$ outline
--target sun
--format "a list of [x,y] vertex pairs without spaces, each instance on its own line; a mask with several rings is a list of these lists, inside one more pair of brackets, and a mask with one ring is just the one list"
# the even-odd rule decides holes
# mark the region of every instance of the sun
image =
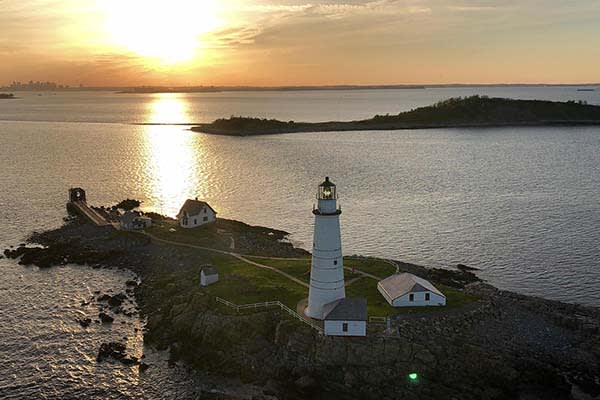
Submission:
[[105,15],[105,27],[108,34],[116,45],[143,57],[157,60],[170,64],[188,61],[196,56],[201,47],[200,36],[219,27],[221,22],[218,16],[216,0],[99,0]]

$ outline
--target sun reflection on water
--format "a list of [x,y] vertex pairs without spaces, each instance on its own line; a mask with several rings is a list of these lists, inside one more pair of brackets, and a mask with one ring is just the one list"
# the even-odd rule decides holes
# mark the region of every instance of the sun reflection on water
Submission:
[[[150,196],[153,200],[152,208],[160,213],[171,216],[175,216],[186,198],[201,196],[203,191],[198,176],[198,166],[202,156],[200,147],[194,146],[194,140],[198,135],[181,126],[171,125],[147,125],[145,131],[145,155],[148,171]],[[155,96],[154,101],[149,104],[148,123],[167,124],[184,124],[189,122],[188,105],[185,98],[176,94],[160,94]]]

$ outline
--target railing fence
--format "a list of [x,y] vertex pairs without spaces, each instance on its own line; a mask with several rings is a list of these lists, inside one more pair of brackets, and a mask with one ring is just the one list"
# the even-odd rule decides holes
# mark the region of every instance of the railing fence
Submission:
[[279,301],[270,301],[258,303],[246,304],[239,305],[219,297],[215,297],[216,301],[231,308],[236,310],[236,312],[247,309],[253,309],[258,310],[259,308],[278,307],[282,310],[285,311],[294,318],[299,320],[308,325],[312,328],[316,330],[321,334],[323,334],[323,329],[319,326],[306,319]]

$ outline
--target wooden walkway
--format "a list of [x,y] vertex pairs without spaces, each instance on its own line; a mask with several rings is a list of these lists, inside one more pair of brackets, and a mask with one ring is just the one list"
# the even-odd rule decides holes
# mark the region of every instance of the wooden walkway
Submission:
[[105,219],[102,215],[82,201],[75,201],[68,203],[73,211],[77,213],[92,223],[97,226],[112,226],[112,224]]

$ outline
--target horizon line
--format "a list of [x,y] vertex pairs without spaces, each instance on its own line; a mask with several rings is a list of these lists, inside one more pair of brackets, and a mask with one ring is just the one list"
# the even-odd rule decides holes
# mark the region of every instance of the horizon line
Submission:
[[[52,88],[14,88],[9,85],[5,86],[0,86],[0,90],[29,91],[73,91],[96,90],[119,90],[134,94],[138,91],[142,93],[153,90],[195,90],[218,91],[233,91],[242,90],[246,91],[259,90],[269,91],[286,90],[329,90],[392,89],[419,89],[434,88],[457,87],[541,87],[600,86],[600,82],[572,83],[434,83],[412,84],[334,84],[312,85],[160,85],[109,85],[91,86],[59,84],[55,82],[48,82],[62,87]],[[31,83],[29,82],[18,82],[23,85],[27,85]],[[49,83],[47,82],[37,81],[32,83]]]

